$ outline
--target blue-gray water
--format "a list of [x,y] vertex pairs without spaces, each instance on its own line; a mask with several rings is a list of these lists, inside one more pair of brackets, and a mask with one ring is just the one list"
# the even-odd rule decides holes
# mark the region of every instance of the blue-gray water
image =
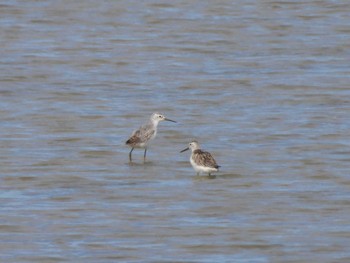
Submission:
[[[310,262],[350,262],[350,183],[349,179],[350,89],[350,4],[346,1],[118,1],[10,1],[0,3],[0,108],[1,118],[0,141],[0,262]],[[142,164],[143,150],[134,150],[134,164],[128,164],[128,148],[124,144],[131,132],[148,119],[156,110],[179,123],[161,122],[157,138],[148,150],[148,162]],[[221,168],[215,179],[197,177],[189,162],[189,153],[178,153],[194,138],[214,156]]]

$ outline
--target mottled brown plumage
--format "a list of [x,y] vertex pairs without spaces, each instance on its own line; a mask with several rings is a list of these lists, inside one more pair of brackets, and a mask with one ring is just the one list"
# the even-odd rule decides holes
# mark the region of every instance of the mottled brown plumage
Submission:
[[194,150],[192,155],[191,157],[196,164],[202,166],[218,169],[219,167],[216,162],[215,160],[209,152],[203,151],[200,149],[196,149],[198,150]]
[[190,162],[193,167],[197,173],[197,175],[202,172],[208,173],[209,177],[210,176],[212,172],[218,171],[218,170],[220,166],[218,165],[217,164],[215,160],[209,152],[206,152],[201,150],[198,142],[196,141],[192,141],[187,148],[181,151],[182,152],[183,152],[190,149],[192,150],[192,153],[190,158]]

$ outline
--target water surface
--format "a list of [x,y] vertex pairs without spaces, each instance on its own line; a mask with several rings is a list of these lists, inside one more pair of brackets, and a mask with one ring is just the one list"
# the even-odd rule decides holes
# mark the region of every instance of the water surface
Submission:
[[[218,1],[207,2],[187,1],[164,2],[154,1],[18,1],[12,0],[0,5],[1,44],[0,57],[0,112],[2,117],[0,133],[0,212],[0,261],[5,262],[350,262],[350,219],[349,147],[350,59],[350,4],[340,1]],[[143,150],[134,150],[134,164],[128,164],[128,149],[124,144],[129,135],[156,110],[179,123],[164,122],[160,124],[157,138],[149,148],[147,163],[142,162]],[[215,178],[197,177],[189,162],[189,153],[178,153],[195,137],[207,151],[211,152],[221,167]]]

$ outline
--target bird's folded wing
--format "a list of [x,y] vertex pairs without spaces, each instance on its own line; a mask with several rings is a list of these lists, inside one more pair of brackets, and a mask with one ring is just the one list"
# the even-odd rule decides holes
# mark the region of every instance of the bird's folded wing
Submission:
[[134,131],[130,138],[129,139],[126,143],[129,144],[136,144],[143,143],[149,141],[152,137],[154,135],[155,131],[152,126],[148,125],[144,125],[146,126],[141,126],[138,130]]
[[194,153],[194,158],[197,164],[203,166],[215,168],[217,168],[219,167],[216,162],[215,160],[209,152],[205,152],[200,150],[196,150]]

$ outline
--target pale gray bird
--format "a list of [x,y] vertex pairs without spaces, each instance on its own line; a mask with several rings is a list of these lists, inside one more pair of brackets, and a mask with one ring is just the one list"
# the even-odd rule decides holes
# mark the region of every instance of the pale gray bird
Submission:
[[206,152],[201,150],[198,142],[194,140],[194,141],[190,142],[188,147],[180,152],[188,151],[187,150],[191,149],[192,153],[190,158],[190,162],[192,166],[197,173],[197,175],[202,172],[206,173],[210,176],[212,172],[214,172],[218,171],[220,166],[218,165],[217,164],[215,160],[209,152]]
[[132,159],[132,151],[136,148],[144,148],[144,162],[146,158],[147,147],[149,142],[154,139],[157,133],[157,127],[160,121],[164,121],[177,122],[167,118],[163,115],[158,113],[153,113],[150,118],[150,119],[147,123],[143,125],[137,130],[133,132],[130,138],[126,141],[126,145],[130,146],[131,147],[131,151],[129,153],[129,160],[131,163]]

